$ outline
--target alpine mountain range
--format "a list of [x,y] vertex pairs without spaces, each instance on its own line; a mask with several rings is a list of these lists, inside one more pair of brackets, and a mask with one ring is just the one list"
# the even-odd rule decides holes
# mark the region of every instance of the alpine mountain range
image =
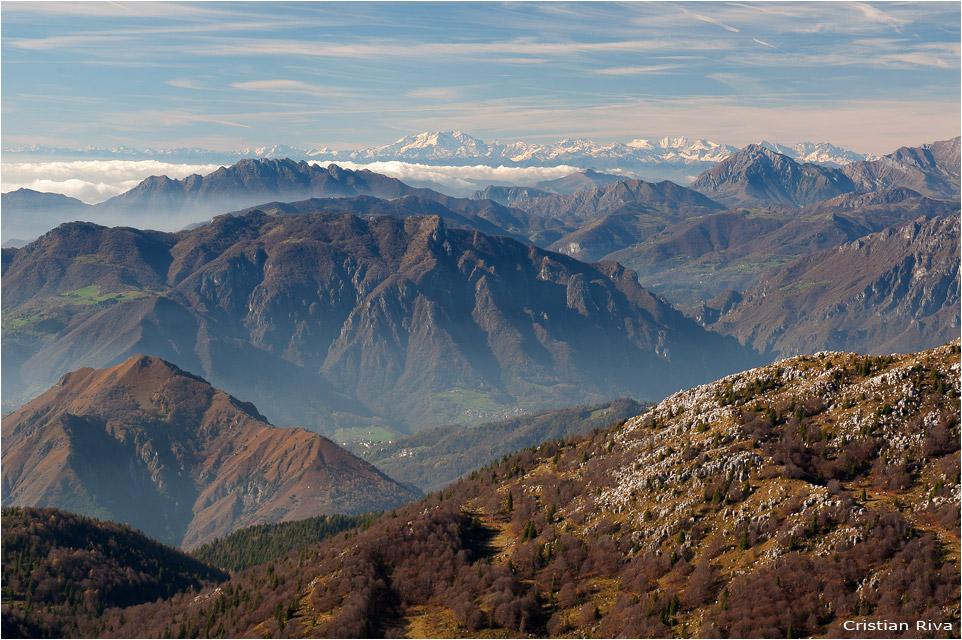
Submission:
[[[404,136],[392,143],[359,149],[298,148],[280,144],[224,152],[201,148],[140,149],[126,147],[77,149],[36,145],[3,148],[3,152],[10,158],[107,159],[155,159],[177,162],[234,163],[245,158],[261,159],[282,158],[322,162],[334,161],[362,163],[395,161],[431,165],[472,165],[520,167],[538,167],[567,165],[592,168],[652,179],[670,179],[686,184],[700,173],[738,150],[736,146],[682,136],[666,137],[656,140],[638,138],[625,142],[604,143],[582,138],[561,140],[551,143],[485,141],[460,131],[433,131]],[[802,142],[789,145],[760,140],[760,145],[798,161],[838,166],[857,161],[876,159],[872,154],[861,154],[824,142]]]
[[[199,149],[70,151],[36,146],[5,150],[5,154],[231,161],[207,175],[152,177],[97,205],[25,188],[2,194],[4,238],[36,238],[2,250],[4,636],[398,636],[702,636],[843,635],[846,621],[867,615],[958,624],[960,296],[960,138],[956,137],[867,157],[827,144],[729,146],[681,137],[607,144],[572,139],[550,144],[484,142],[455,130],[406,136],[393,144],[352,151],[277,147],[224,155]],[[358,166],[384,160],[436,165],[569,166],[571,175],[527,184],[480,184],[469,192],[450,193]]]

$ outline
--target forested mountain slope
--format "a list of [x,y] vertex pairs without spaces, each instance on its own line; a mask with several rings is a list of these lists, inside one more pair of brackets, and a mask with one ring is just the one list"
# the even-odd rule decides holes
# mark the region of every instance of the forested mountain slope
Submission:
[[227,574],[177,550],[165,546],[124,525],[94,520],[52,508],[12,508],[2,509],[3,573],[2,602],[2,632],[4,637],[76,637],[81,633],[97,635],[104,631],[102,617],[106,608],[125,607],[169,597],[179,592],[228,579]]

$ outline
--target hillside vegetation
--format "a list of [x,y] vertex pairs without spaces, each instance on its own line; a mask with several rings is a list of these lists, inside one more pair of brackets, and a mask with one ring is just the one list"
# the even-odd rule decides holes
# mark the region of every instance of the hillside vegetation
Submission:
[[2,604],[2,633],[4,637],[70,637],[79,634],[96,635],[103,631],[102,615],[108,607],[124,607],[168,597],[187,589],[227,579],[227,574],[181,552],[161,544],[124,525],[94,520],[52,508],[4,508],[2,512]]
[[264,524],[244,528],[205,544],[192,551],[191,555],[208,564],[230,572],[236,572],[260,564],[264,564],[288,555],[292,550],[299,549],[349,529],[368,526],[379,514],[345,516],[336,514],[329,516],[319,516],[296,521]]
[[829,352],[783,361],[672,395],[643,415],[578,438],[544,443],[481,469],[439,493],[380,517],[366,530],[347,533],[273,563],[244,571],[219,587],[107,614],[108,636],[246,636],[575,637],[790,637],[814,635],[872,637],[872,632],[847,632],[842,623],[865,618],[908,623],[907,636],[944,637],[944,630],[915,630],[915,620],[959,624],[959,341],[931,351],[901,356],[875,357]]

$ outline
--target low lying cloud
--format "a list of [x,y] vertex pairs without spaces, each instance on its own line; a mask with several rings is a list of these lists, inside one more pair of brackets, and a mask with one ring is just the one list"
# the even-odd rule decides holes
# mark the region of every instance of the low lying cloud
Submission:
[[212,172],[221,166],[216,164],[182,164],[151,160],[133,161],[123,160],[32,162],[2,162],[2,181],[0,191],[6,192],[24,188],[47,192],[59,193],[79,199],[88,204],[98,203],[131,189],[144,179],[153,175],[165,175],[171,178],[180,179],[192,174],[204,175]]
[[[24,162],[3,163],[1,191],[8,192],[22,187],[38,191],[60,193],[94,205],[133,188],[142,180],[152,175],[165,175],[171,178],[180,179],[192,174],[207,175],[221,166],[216,164],[179,164],[153,160],[138,161],[116,160],[92,161]],[[463,166],[436,166],[396,161],[383,161],[368,163],[335,161],[342,168],[356,170],[364,169],[399,179],[413,186],[432,188],[451,195],[464,196],[489,184],[508,185],[528,185],[541,181],[559,178],[583,169],[568,165],[545,167],[494,167],[481,165]],[[333,163],[326,161],[311,163],[323,167]]]
[[334,163],[344,169],[359,170],[368,170],[395,178],[413,186],[428,186],[452,195],[466,195],[481,187],[491,184],[508,185],[528,185],[541,181],[559,178],[583,170],[579,167],[564,165],[548,167],[495,167],[480,165],[463,166],[443,165],[438,166],[396,161],[382,161],[367,163],[360,163],[340,161],[312,162],[322,168]]
[[88,204],[92,204],[101,202],[135,187],[141,181],[137,180],[123,181],[118,183],[110,184],[103,182],[92,182],[80,179],[72,178],[62,181],[39,179],[23,183],[9,184],[4,180],[2,188],[4,192],[24,188],[30,189],[41,192],[60,193],[80,200]]

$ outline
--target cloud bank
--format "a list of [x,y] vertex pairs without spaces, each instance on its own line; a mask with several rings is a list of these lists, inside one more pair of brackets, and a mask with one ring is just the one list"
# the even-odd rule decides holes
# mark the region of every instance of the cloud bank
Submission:
[[473,165],[469,166],[429,165],[396,161],[380,161],[368,163],[360,163],[340,161],[325,161],[310,163],[324,168],[334,163],[344,169],[359,170],[368,170],[395,178],[413,186],[428,186],[452,195],[465,195],[482,186],[490,184],[507,185],[528,185],[541,181],[559,178],[583,170],[581,167],[566,165],[546,167],[516,167]]
[[[22,187],[38,191],[64,194],[90,204],[98,203],[131,189],[144,179],[152,175],[165,175],[174,179],[180,179],[192,174],[207,175],[223,165],[215,164],[182,164],[157,161],[98,160],[93,161],[23,162],[6,162],[2,164],[2,181],[0,191],[9,192]],[[364,169],[399,179],[414,186],[435,188],[451,195],[466,195],[488,184],[526,185],[540,181],[558,178],[582,170],[575,166],[531,167],[437,166],[391,161],[374,162],[367,164],[337,161],[337,165],[346,169],[359,170]],[[312,164],[325,167],[332,162],[313,162]]]
[[182,164],[151,160],[136,161],[120,160],[103,161],[14,162],[2,162],[2,179],[0,191],[6,192],[24,188],[45,192],[59,193],[79,199],[88,204],[98,203],[131,189],[144,179],[153,175],[165,175],[171,178],[180,179],[192,174],[204,175],[212,172],[221,166],[216,164]]

